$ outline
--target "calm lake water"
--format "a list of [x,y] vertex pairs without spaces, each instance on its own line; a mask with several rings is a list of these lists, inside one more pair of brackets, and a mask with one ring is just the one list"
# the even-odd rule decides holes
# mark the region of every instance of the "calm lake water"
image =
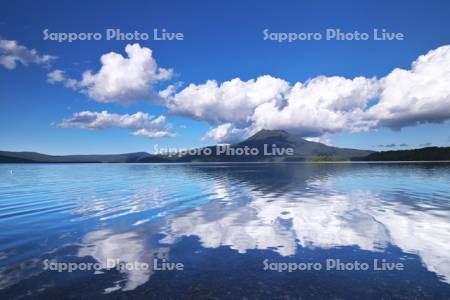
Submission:
[[[421,163],[351,164],[297,164],[0,164],[0,298],[79,298],[212,299],[381,299],[450,299],[450,164]],[[340,270],[326,264],[332,262],[355,266],[355,262],[368,264],[368,270]],[[403,270],[374,270],[374,261],[403,266]],[[279,271],[287,265],[293,266],[320,265],[322,269]],[[58,270],[69,263],[92,269],[68,271]],[[184,270],[155,270],[155,262],[159,268],[177,263]]]

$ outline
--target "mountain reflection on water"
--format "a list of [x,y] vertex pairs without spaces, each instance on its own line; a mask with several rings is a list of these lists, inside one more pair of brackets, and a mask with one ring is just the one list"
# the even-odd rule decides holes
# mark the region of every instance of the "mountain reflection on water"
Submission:
[[[325,297],[339,291],[330,282],[337,279],[303,272],[280,274],[263,271],[262,259],[269,257],[276,261],[307,261],[322,260],[328,255],[349,260],[384,258],[409,263],[402,273],[383,274],[367,273],[367,277],[380,278],[392,276],[393,281],[385,284],[385,290],[373,290],[378,285],[367,283],[366,294],[378,297],[393,288],[402,293],[402,286],[420,279],[425,282],[418,295],[426,297],[450,295],[450,164],[298,164],[199,164],[145,165],[124,164],[112,165],[18,165],[0,166],[1,181],[0,224],[5,230],[0,237],[0,287],[7,296],[25,295],[47,297],[59,296],[58,287],[66,293],[81,294],[80,285],[89,287],[90,295],[148,295],[149,291],[157,298],[158,291],[168,298],[177,296],[172,287],[198,294],[199,298],[223,294],[222,287],[217,287],[211,282],[232,277],[248,277],[255,281],[254,291],[246,289],[240,296],[263,297],[270,286],[256,286],[257,282],[269,282],[268,276],[282,286],[293,278],[312,282],[319,291],[312,292],[298,283],[298,291],[290,291],[297,296]],[[183,262],[186,270],[167,272],[148,270],[110,270],[105,266],[108,258],[116,258],[125,263],[137,261],[151,263],[154,258]],[[69,274],[42,270],[42,263],[45,259],[61,262],[97,262],[104,266],[101,271],[80,271]],[[217,263],[215,271],[203,263],[211,259]],[[347,281],[358,280],[359,273],[352,273]],[[14,176],[6,171],[14,167]]]

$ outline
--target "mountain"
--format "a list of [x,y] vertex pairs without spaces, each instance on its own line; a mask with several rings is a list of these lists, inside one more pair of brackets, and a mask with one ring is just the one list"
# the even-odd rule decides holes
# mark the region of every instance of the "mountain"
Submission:
[[[333,147],[320,143],[308,141],[295,135],[289,133],[283,130],[262,130],[247,139],[239,143],[226,146],[211,146],[197,149],[195,154],[189,154],[178,156],[173,154],[170,158],[167,156],[159,156],[163,159],[167,159],[172,162],[240,162],[263,161],[304,161],[313,158],[320,158],[319,160],[327,158],[331,158],[335,160],[349,160],[356,157],[364,157],[374,152],[373,151],[342,148]],[[265,155],[269,152],[272,152],[272,146],[281,149],[291,148],[293,151],[293,155],[282,154],[274,155]],[[247,155],[227,155],[227,153],[237,153],[238,149],[257,149],[258,155],[249,154]],[[144,158],[139,162],[149,162],[152,158]],[[223,147],[227,147],[229,151],[225,152]]]
[[243,146],[256,147],[261,150],[264,144],[269,145],[275,144],[277,147],[288,148],[294,148],[295,157],[304,157],[302,158],[323,156],[324,157],[339,157],[343,158],[360,157],[366,156],[374,152],[373,151],[344,148],[340,148],[326,145],[321,143],[309,141],[295,135],[289,133],[283,130],[261,130],[243,142],[236,144],[241,147]]
[[48,155],[35,152],[22,152],[0,151],[0,163],[113,163],[136,162],[144,158],[153,156],[145,152],[128,153],[124,154],[90,155],[66,155],[60,156]]
[[[378,152],[370,154],[366,157],[362,158],[362,160],[367,161],[450,161],[450,147],[427,147],[425,148],[408,150],[386,151]],[[360,160],[359,158],[354,160]]]

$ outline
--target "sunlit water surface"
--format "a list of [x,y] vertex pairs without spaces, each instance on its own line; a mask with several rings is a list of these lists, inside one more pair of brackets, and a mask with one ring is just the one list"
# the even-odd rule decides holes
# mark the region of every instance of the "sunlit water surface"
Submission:
[[[450,299],[450,164],[441,163],[359,164],[0,164],[0,298],[100,298],[105,297],[214,299],[221,298],[278,299],[317,298],[372,299],[387,298]],[[264,262],[318,262],[324,264],[327,259],[339,259],[344,262],[360,261],[372,264],[375,259],[404,264],[404,271],[362,271],[312,270],[285,272],[264,269]],[[115,259],[122,263],[147,262],[151,267],[155,259],[183,264],[183,271],[165,271],[149,269],[107,269],[107,259]],[[102,269],[65,272],[45,270],[45,262],[97,263]]]

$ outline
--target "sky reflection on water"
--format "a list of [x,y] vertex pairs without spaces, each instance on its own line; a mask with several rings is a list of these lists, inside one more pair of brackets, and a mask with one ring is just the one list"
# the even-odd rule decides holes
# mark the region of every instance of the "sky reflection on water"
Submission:
[[[175,165],[4,165],[0,166],[0,225],[3,230],[0,236],[0,287],[7,296],[22,294],[49,297],[58,286],[76,294],[70,287],[81,282],[96,283],[93,293],[115,295],[121,292],[133,293],[137,296],[147,289],[170,287],[169,281],[192,287],[195,273],[214,274],[197,259],[213,258],[247,262],[253,279],[264,281],[267,275],[262,269],[261,256],[274,255],[286,260],[319,259],[326,252],[349,258],[389,257],[404,261],[415,260],[424,266],[407,268],[398,278],[420,278],[434,274],[437,278],[424,287],[433,296],[431,285],[438,286],[439,295],[450,295],[450,164],[221,164]],[[63,275],[42,269],[42,260],[47,259],[54,261],[93,261],[103,264],[112,257],[125,262],[142,261],[151,263],[153,258],[185,260],[185,271],[160,274],[151,270],[114,272],[105,268],[100,272],[80,272]],[[240,276],[248,271],[234,269],[224,265],[220,276]],[[314,284],[319,288],[333,292],[329,279],[324,276]],[[252,270],[250,264],[260,261],[260,269]],[[305,279],[313,274],[287,274]],[[307,290],[299,291],[300,295],[311,295]],[[277,279],[280,284],[288,281],[285,277]],[[219,258],[215,251],[225,251]]]

